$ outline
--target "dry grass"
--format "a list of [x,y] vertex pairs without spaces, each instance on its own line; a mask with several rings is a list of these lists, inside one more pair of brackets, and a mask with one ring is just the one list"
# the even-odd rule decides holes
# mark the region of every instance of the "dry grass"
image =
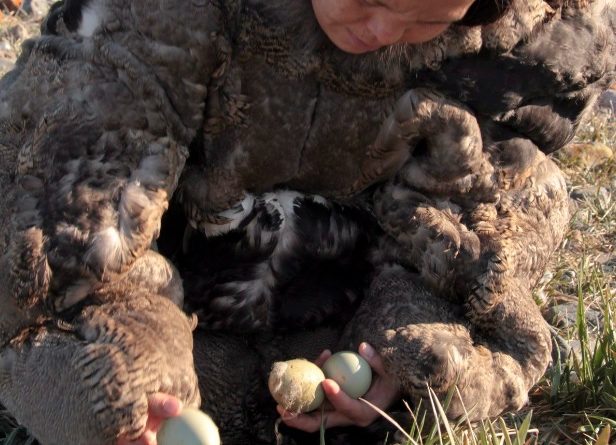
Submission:
[[2,4],[0,1],[0,76],[4,75],[11,67],[18,55],[21,44],[24,40],[38,32],[39,25],[38,21],[24,16],[20,14],[9,13],[2,9]]

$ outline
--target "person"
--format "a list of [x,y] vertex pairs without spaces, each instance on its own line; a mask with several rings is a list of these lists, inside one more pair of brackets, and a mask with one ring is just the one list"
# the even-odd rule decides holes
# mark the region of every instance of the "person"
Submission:
[[[447,412],[454,418],[468,411],[474,420],[521,407],[550,360],[550,334],[531,296],[531,289],[564,233],[568,213],[565,180],[546,155],[571,140],[580,117],[615,76],[616,10],[608,1],[478,0],[416,0],[159,1],[69,0],[55,7],[43,26],[46,35],[26,45],[15,69],[0,82],[0,145],[7,147],[0,185],[6,200],[0,212],[4,233],[6,299],[14,298],[29,311],[15,329],[3,318],[3,366],[9,370],[0,385],[0,400],[44,442],[57,443],[72,433],[51,425],[82,424],[69,395],[60,409],[38,417],[30,412],[15,381],[40,381],[61,391],[69,374],[78,382],[100,375],[94,404],[75,397],[91,416],[71,440],[77,443],[153,444],[160,421],[195,403],[194,391],[167,387],[169,360],[153,359],[140,368],[139,344],[157,344],[171,356],[181,350],[166,331],[128,323],[123,335],[106,335],[107,326],[123,327],[122,311],[106,309],[109,302],[148,294],[178,296],[176,279],[153,279],[162,270],[174,277],[150,246],[156,238],[166,258],[178,259],[189,305],[205,305],[206,324],[194,333],[194,355],[204,409],[212,411],[227,443],[257,442],[272,425],[258,385],[272,360],[304,354],[321,363],[332,348],[356,348],[369,361],[377,376],[367,398],[385,410],[399,397],[425,398],[429,384],[440,397],[456,383],[461,391]],[[322,384],[332,406],[327,427],[369,424],[378,416],[359,401],[349,399],[333,381]],[[353,297],[354,281],[323,280],[322,262],[359,256],[371,263],[360,297]],[[306,296],[286,286],[296,282],[325,296],[317,304],[339,298],[313,326],[285,311]],[[54,362],[54,351],[103,351],[100,368],[81,374],[73,368],[90,360]],[[291,416],[277,408],[285,423],[299,430],[316,431],[320,413]],[[316,273],[279,269],[297,249],[309,256]],[[30,356],[44,357],[56,371],[31,377],[23,364]],[[89,328],[84,312],[99,304],[107,316],[97,329]],[[235,294],[213,294],[207,285],[212,283]],[[176,367],[192,380],[184,355]],[[365,265],[344,264],[346,278]],[[171,219],[177,208],[191,230]],[[147,319],[145,310],[129,312],[135,320]],[[365,230],[367,246],[354,244]],[[237,245],[254,250],[247,259]],[[260,290],[248,297],[237,289]],[[123,390],[136,399],[123,403]],[[353,310],[341,312],[347,297]]]

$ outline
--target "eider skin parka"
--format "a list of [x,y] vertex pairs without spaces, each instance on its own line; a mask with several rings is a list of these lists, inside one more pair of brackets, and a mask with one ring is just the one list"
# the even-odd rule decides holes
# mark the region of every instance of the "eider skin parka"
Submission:
[[[319,30],[308,1],[300,0],[70,0],[55,6],[43,26],[43,35],[27,42],[15,67],[0,82],[0,401],[45,445],[110,445],[121,435],[136,439],[145,427],[148,394],[159,391],[174,394],[188,406],[201,405],[217,422],[225,444],[271,442],[275,410],[261,399],[261,383],[272,361],[316,354],[323,347],[355,350],[358,342],[369,341],[383,357],[387,371],[400,382],[405,398],[426,398],[428,384],[441,396],[457,382],[462,400],[454,399],[447,414],[455,418],[471,407],[473,420],[521,408],[550,361],[550,333],[530,293],[564,234],[568,219],[568,198],[563,176],[547,155],[570,142],[583,115],[616,77],[616,6],[612,0],[513,0],[504,15],[491,24],[471,27],[455,25],[431,41],[416,45],[398,45],[356,57],[337,50]],[[272,193],[307,193],[337,217],[345,207],[366,209],[377,229],[370,237],[368,284],[355,312],[343,314],[345,326],[300,332],[278,331],[268,316],[279,302],[264,296],[237,306],[235,298],[203,301],[213,325],[225,330],[192,333],[196,323],[181,311],[185,288],[171,262],[153,249],[170,202],[178,205],[193,231],[220,235],[246,226],[231,224],[228,211],[246,202],[268,203]],[[351,245],[359,235],[355,221],[344,234]],[[251,329],[251,341],[235,328],[238,318]],[[268,242],[285,244],[290,238],[271,235]],[[331,229],[328,248],[342,235]],[[240,309],[243,317],[227,316]]]

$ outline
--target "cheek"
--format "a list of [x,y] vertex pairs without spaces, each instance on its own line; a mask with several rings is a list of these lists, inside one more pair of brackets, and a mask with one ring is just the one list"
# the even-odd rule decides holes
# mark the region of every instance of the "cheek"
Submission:
[[366,14],[365,7],[358,3],[358,0],[312,0],[314,12],[317,18],[322,25],[326,25],[334,27],[343,26],[347,26],[361,22]]
[[411,25],[411,27],[406,30],[400,42],[409,43],[422,43],[430,40],[438,36],[444,32],[448,29],[448,25],[431,25],[427,26],[423,25]]
[[330,4],[328,0],[312,0],[313,9],[316,16],[320,23],[331,23],[337,14],[336,7]]

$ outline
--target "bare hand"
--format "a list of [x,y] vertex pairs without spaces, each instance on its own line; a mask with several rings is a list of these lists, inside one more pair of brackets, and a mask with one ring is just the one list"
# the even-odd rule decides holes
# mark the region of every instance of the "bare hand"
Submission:
[[134,441],[120,437],[116,445],[157,445],[156,434],[162,422],[167,418],[174,417],[180,414],[182,409],[182,405],[180,400],[172,396],[161,393],[157,393],[151,395],[148,399],[148,418],[145,430],[141,437]]
[[[369,425],[381,415],[364,402],[351,398],[345,394],[337,383],[330,379],[326,379],[321,383],[330,405],[326,407],[324,412],[326,428],[354,425],[364,427]],[[359,345],[359,353],[369,363],[373,370],[373,380],[370,388],[363,398],[380,408],[385,410],[400,397],[400,388],[398,383],[386,374],[381,357],[370,345],[364,342]],[[321,424],[321,408],[309,413],[301,414],[289,413],[278,404],[277,409],[285,425],[308,432],[314,432],[319,431]],[[315,362],[320,367],[331,355],[331,351],[325,350]]]

